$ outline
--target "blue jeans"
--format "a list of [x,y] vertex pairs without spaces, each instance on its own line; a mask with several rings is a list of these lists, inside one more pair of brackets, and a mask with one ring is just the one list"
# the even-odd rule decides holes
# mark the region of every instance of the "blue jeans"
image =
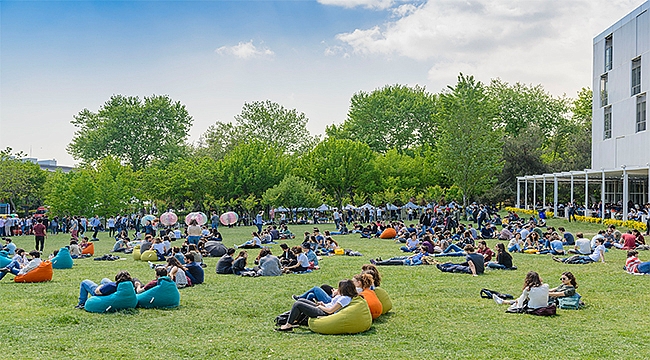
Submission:
[[399,249],[405,252],[412,252],[416,250],[418,248],[410,248],[406,246],[403,246]]
[[258,230],[258,234],[260,234],[262,232],[262,228],[263,224],[261,223],[257,224],[255,224]]
[[650,273],[650,262],[642,262],[644,263],[640,263],[637,267],[638,272],[641,273],[647,274]]
[[13,260],[5,267],[10,271],[4,272],[0,272],[0,280],[2,280],[6,274],[10,272],[11,273],[14,275],[18,275],[18,274],[20,270],[20,266],[18,262],[14,260]]
[[491,261],[487,263],[487,266],[493,269],[500,269],[502,270],[507,268],[504,265],[494,262]]
[[[95,296],[95,291],[99,285],[90,280],[83,280],[80,285],[79,301],[78,305],[84,305],[88,298],[88,295]],[[100,285],[111,282],[109,278],[105,278],[101,280]]]
[[201,237],[199,236],[188,236],[187,239],[188,244],[193,244],[198,245],[198,243]]
[[323,289],[317,286],[314,287],[298,297],[300,298],[310,300],[314,299],[314,298],[318,301],[322,301],[323,303],[327,303],[331,302],[331,296],[326,293]]
[[463,252],[464,250],[458,246],[454,244],[450,244],[443,252],[443,253],[458,252]]
[[508,248],[508,252],[512,252],[515,251],[520,252],[521,250],[521,248],[519,244],[515,244],[509,247]]
[[462,265],[458,264],[448,263],[444,263],[446,264],[438,264],[437,266],[440,271],[445,272],[462,273],[466,273],[471,274],[471,269],[467,266]]

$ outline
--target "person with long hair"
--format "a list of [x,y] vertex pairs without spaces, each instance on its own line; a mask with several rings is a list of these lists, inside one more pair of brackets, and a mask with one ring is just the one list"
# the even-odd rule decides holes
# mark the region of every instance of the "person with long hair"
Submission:
[[248,253],[244,250],[245,251],[240,251],[237,257],[234,261],[232,266],[232,270],[233,274],[237,275],[241,275],[242,271],[247,271],[246,267],[248,255]]
[[570,272],[563,272],[560,278],[561,285],[555,288],[549,290],[549,298],[554,301],[560,298],[565,297],[569,297],[575,295],[578,285],[575,276]]
[[255,248],[261,248],[262,243],[261,240],[260,236],[258,232],[252,232],[252,239],[240,245],[236,245],[235,243],[234,247],[235,249],[240,248],[252,249]]
[[[496,262],[491,261],[486,264],[489,268],[494,269],[513,269],[512,256],[507,252],[503,243],[497,243],[496,246],[497,251]],[[516,269],[516,267],[513,268]]]
[[381,277],[380,273],[378,269],[375,265],[371,264],[365,264],[361,267],[362,272],[367,272],[373,276],[373,281],[374,287],[380,287],[381,283]]
[[195,220],[197,219],[192,219],[187,229],[187,243],[190,244],[198,245],[198,243],[201,237],[202,232],[202,228],[197,224],[199,223]]
[[303,314],[311,318],[331,315],[348,305],[349,305],[353,298],[358,295],[356,287],[352,281],[347,279],[339,281],[338,289],[333,292],[332,300],[328,303],[319,302],[317,304],[311,301],[304,299],[300,299],[293,304],[288,318],[286,323],[279,328],[275,329],[278,331],[292,331],[293,328],[297,326],[296,322]]
[[367,302],[373,319],[378,318],[382,313],[382,304],[376,294],[371,288],[373,285],[373,276],[369,274],[364,273],[354,275],[353,280],[358,292]]
[[529,271],[526,275],[521,296],[515,300],[505,300],[493,294],[494,301],[498,304],[509,304],[511,309],[525,309],[523,308],[535,309],[548,306],[549,290],[548,284],[544,284],[540,275],[534,271]]
[[177,288],[185,288],[188,284],[187,276],[185,274],[185,270],[187,270],[175,255],[167,258],[166,265],[167,263],[167,270],[169,275],[171,279],[175,281]]

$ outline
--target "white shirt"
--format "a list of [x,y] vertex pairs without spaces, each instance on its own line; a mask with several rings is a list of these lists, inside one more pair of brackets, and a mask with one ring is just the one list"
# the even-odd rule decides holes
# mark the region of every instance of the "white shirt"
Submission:
[[349,305],[352,299],[350,297],[341,295],[337,295],[327,304],[324,306],[329,309],[330,309],[337,304],[337,303],[341,305],[341,309],[342,308],[348,305]]
[[591,247],[589,239],[579,238],[576,241],[576,246],[578,247],[578,251],[583,255],[587,255],[591,253]]
[[297,257],[297,261],[299,262],[302,267],[306,268],[310,266],[309,260],[305,253],[299,253]]
[[543,284],[538,287],[533,287],[529,290],[525,288],[522,294],[517,300],[516,307],[520,308],[524,306],[525,300],[528,299],[528,307],[533,309],[548,306],[548,298],[549,288],[548,284]]
[[605,247],[603,244],[597,246],[592,254],[588,256],[595,262],[597,262],[601,260],[601,251],[603,255],[606,250]]

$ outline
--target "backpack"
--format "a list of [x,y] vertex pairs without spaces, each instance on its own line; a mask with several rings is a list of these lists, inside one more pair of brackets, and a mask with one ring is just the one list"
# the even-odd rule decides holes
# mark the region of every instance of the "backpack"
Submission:
[[551,316],[556,315],[556,306],[555,304],[551,304],[551,305],[534,309],[527,309],[527,313],[532,315],[541,316]]
[[[289,318],[290,311],[287,311],[277,316],[274,321],[276,326],[281,326],[287,323],[287,322]],[[300,325],[307,326],[308,324],[309,317],[304,314],[301,314],[297,320],[297,324]]]
[[581,296],[576,293],[574,296],[558,298],[558,306],[560,309],[573,310],[578,310],[581,306],[580,302]]
[[503,299],[507,300],[514,299],[513,295],[507,294],[503,294],[493,290],[489,290],[484,288],[480,290],[480,294],[481,298],[490,299],[492,299],[492,295],[495,295],[500,298]]

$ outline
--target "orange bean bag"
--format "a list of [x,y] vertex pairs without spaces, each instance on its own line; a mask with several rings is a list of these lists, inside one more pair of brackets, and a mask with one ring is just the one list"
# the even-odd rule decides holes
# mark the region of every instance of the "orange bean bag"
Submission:
[[394,228],[387,228],[381,233],[380,238],[383,239],[392,239],[396,237],[396,232]]
[[383,312],[383,307],[381,302],[373,290],[366,289],[359,294],[365,299],[368,304],[369,309],[373,320],[378,318]]
[[13,280],[17,283],[30,283],[51,281],[53,276],[53,270],[52,263],[48,260],[41,262],[37,268],[25,274],[16,276]]
[[91,244],[82,250],[82,254],[86,255],[88,254],[92,256],[94,255],[94,245],[93,243],[89,243]]

